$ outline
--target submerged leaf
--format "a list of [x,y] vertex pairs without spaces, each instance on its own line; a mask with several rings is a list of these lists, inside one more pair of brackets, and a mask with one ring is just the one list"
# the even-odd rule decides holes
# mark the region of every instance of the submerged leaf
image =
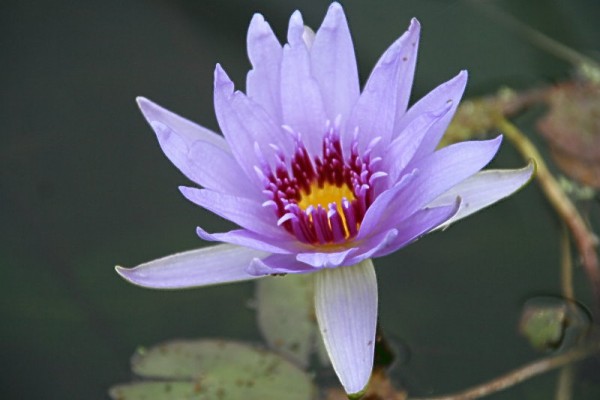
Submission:
[[529,299],[524,305],[519,326],[520,333],[529,341],[533,348],[539,351],[554,351],[578,344],[590,326],[590,319],[586,311],[577,303],[566,300],[559,297],[541,296]]
[[190,341],[181,340],[163,343],[147,350],[138,351],[132,360],[132,369],[139,376],[156,379],[161,381],[148,381],[115,386],[109,392],[113,399],[131,400],[144,399],[192,399],[205,400],[212,399],[233,400],[237,399],[254,400],[269,398],[281,398],[297,400],[312,400],[316,392],[311,379],[306,373],[274,353],[242,343],[219,340],[198,340]]
[[304,367],[308,365],[311,354],[316,350],[323,361],[328,360],[317,328],[314,306],[314,276],[310,274],[290,274],[284,277],[274,277],[257,281],[256,292],[257,320],[260,330],[270,347],[287,358]]

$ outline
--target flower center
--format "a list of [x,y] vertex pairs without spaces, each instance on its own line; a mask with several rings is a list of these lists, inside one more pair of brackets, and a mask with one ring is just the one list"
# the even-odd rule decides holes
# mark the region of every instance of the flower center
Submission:
[[367,209],[373,202],[375,195],[372,182],[386,174],[376,171],[374,167],[380,159],[370,157],[371,145],[361,156],[358,151],[358,143],[356,139],[351,143],[349,157],[344,158],[337,129],[332,128],[323,136],[322,147],[322,154],[311,159],[299,135],[296,136],[296,148],[289,164],[285,163],[285,155],[279,150],[274,170],[267,166],[263,166],[265,193],[269,198],[263,205],[273,207],[278,219],[278,224],[302,242],[319,246],[344,243],[354,238],[357,234]]
[[351,201],[355,199],[354,193],[347,185],[343,185],[340,187],[333,185],[324,185],[323,187],[319,187],[316,183],[312,183],[310,192],[301,191],[301,195],[300,199],[297,203],[300,208],[305,211],[311,206],[314,207],[320,205],[324,207],[329,206],[329,204],[341,204],[343,198]]

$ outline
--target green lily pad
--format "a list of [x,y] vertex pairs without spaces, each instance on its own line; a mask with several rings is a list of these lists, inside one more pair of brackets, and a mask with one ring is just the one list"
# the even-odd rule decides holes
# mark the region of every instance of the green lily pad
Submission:
[[237,342],[218,340],[181,340],[167,342],[148,349],[140,349],[132,359],[132,369],[138,376],[156,380],[136,382],[112,387],[109,392],[111,398],[121,400],[139,400],[184,399],[207,400],[211,399],[228,400],[258,400],[268,398],[282,398],[296,400],[310,400],[315,398],[316,390],[309,375],[288,361],[278,355],[260,348]]
[[303,367],[308,365],[311,354],[316,351],[323,364],[328,364],[329,360],[323,345],[317,324],[314,305],[314,274],[290,274],[283,277],[270,277],[256,281],[256,299],[258,324],[262,334],[270,347],[285,357]]

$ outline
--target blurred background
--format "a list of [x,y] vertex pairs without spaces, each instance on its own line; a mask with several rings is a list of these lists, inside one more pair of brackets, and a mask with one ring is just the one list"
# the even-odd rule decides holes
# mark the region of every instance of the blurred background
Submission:
[[[318,28],[330,1],[236,0],[25,1],[3,0],[0,10],[0,118],[4,140],[0,150],[0,359],[0,398],[61,399],[103,399],[109,386],[132,379],[128,360],[137,347],[175,338],[220,337],[261,342],[250,301],[254,295],[251,282],[176,292],[146,290],[129,285],[114,273],[114,264],[133,266],[154,258],[205,245],[195,235],[196,224],[218,232],[228,227],[223,221],[186,201],[176,187],[188,182],[162,154],[152,132],[136,108],[135,97],[141,94],[180,114],[218,131],[212,103],[212,73],[219,61],[242,90],[249,65],[245,51],[246,31],[253,12],[261,12],[283,41],[290,13],[300,8],[308,25]],[[540,357],[517,332],[521,307],[529,297],[560,294],[560,223],[534,182],[517,195],[441,233],[434,234],[395,254],[376,261],[380,290],[380,324],[403,356],[393,378],[416,394],[447,393],[478,383]],[[600,5],[597,0],[470,1],[410,0],[342,1],[353,35],[362,83],[383,50],[405,30],[414,15],[423,27],[413,100],[465,68],[471,73],[466,97],[495,93],[502,84],[521,90],[572,79],[573,66],[545,52],[499,21],[504,13],[586,55],[600,59]],[[492,398],[497,399],[551,399],[557,374],[549,373]],[[581,373],[575,386],[575,399],[600,399],[599,382]],[[525,164],[506,141],[492,166],[512,169]],[[545,145],[532,128],[543,107],[521,115],[516,121],[543,150]],[[580,268],[575,269],[575,286],[578,299],[589,305],[590,291]],[[587,204],[593,222],[600,220],[598,200]]]

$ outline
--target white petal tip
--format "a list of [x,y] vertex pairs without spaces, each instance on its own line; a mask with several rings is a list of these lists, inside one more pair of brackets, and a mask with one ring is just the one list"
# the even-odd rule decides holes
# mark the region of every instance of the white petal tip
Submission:
[[225,71],[218,62],[215,67],[214,76],[214,84],[215,88],[220,88],[225,86],[229,91],[233,92],[233,84],[229,77]]
[[149,106],[153,104],[152,102],[143,96],[137,96],[135,100],[138,105],[139,108],[143,110],[144,108]]
[[410,24],[408,30],[414,33],[416,32],[420,32],[421,25],[417,18],[413,17],[410,22]]

